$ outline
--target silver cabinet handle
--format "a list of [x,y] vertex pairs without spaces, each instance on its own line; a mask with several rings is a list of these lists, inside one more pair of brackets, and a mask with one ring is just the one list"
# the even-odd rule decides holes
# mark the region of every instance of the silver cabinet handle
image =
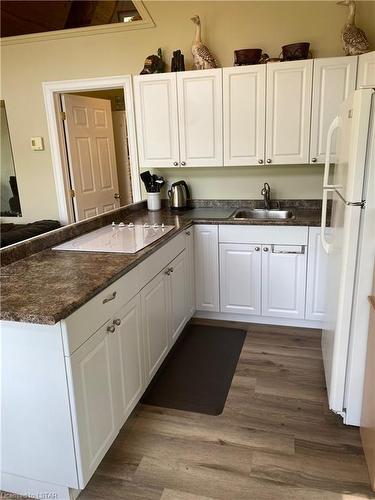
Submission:
[[263,164],[264,163],[263,159],[259,159],[258,162],[258,164]]
[[255,247],[255,251],[258,251],[256,252],[260,251],[260,247],[256,246],[258,247]]
[[269,248],[268,247],[264,247],[263,250],[264,252],[268,252],[269,250]]
[[114,193],[114,199],[120,199],[120,194],[118,193]]
[[178,166],[178,162],[176,161],[174,162],[173,163],[174,166]]
[[171,272],[169,273],[172,273],[174,272],[174,269],[175,268],[171,267],[167,269]]
[[190,237],[191,233],[190,231],[186,231],[185,233],[188,237],[189,235]]
[[312,160],[312,163],[316,163],[317,162],[317,158],[313,157],[315,158],[312,158],[311,162]]
[[267,165],[268,164],[272,163],[272,160],[268,158],[266,161]]
[[165,271],[165,273],[168,277],[171,273],[171,272],[169,269]]
[[114,333],[116,328],[115,327],[114,325],[109,325],[107,328],[107,332],[112,333]]
[[110,301],[114,300],[117,294],[117,293],[115,290],[110,296],[102,300],[103,304],[104,304]]
[[121,319],[117,318],[118,319],[114,319],[113,322],[114,325],[119,326],[121,325]]
[[183,160],[181,163],[181,166],[185,166],[186,164],[185,160],[184,162]]

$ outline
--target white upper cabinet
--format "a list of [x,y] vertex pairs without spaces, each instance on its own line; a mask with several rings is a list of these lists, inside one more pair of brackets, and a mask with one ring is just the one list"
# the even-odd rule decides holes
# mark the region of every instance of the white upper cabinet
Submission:
[[224,166],[256,165],[264,163],[265,141],[265,109],[266,65],[256,65],[223,69],[223,105],[224,127]]
[[312,77],[313,60],[296,61],[267,64],[267,94],[266,117],[266,164],[300,164],[309,162],[309,150]]
[[[358,56],[351,56],[349,57],[341,57],[318,59],[314,59],[313,91],[311,128],[310,159],[310,163],[324,163],[325,159],[326,145],[327,135],[330,124],[339,112],[340,104],[355,90]],[[335,138],[333,138],[331,149],[333,156],[335,153]]]
[[165,74],[142,75],[134,77],[134,93],[139,161],[140,167],[178,167],[180,162],[179,149],[178,124],[176,78],[175,72]]
[[180,148],[180,164],[187,167],[212,166],[223,166],[222,116],[222,69],[217,69],[208,70],[190,71],[177,73],[178,106],[179,116]]
[[371,86],[375,85],[375,51],[372,51],[359,56],[358,66],[357,85],[357,90],[362,86]]

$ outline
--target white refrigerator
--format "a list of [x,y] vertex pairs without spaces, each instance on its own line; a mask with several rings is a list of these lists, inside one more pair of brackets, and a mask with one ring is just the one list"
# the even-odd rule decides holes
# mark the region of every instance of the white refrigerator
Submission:
[[[334,120],[328,133],[326,162],[324,174],[322,219],[321,228],[321,242],[327,258],[326,315],[322,337],[322,349],[329,405],[330,409],[343,417],[344,423],[351,425],[360,425],[369,314],[369,306],[368,297],[371,293],[375,251],[375,93],[373,88],[356,90],[342,105],[339,116]],[[332,211],[330,223],[326,228],[326,213],[331,204]],[[333,163],[331,150],[336,143],[336,158]]]

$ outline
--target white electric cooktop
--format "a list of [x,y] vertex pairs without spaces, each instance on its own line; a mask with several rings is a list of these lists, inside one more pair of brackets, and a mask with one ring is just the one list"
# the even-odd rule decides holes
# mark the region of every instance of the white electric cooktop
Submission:
[[152,224],[146,223],[142,225],[130,223],[123,223],[115,224],[113,221],[112,225],[106,226],[78,237],[52,248],[52,250],[100,252],[135,253],[147,246],[156,241],[174,228],[174,225],[156,224]]

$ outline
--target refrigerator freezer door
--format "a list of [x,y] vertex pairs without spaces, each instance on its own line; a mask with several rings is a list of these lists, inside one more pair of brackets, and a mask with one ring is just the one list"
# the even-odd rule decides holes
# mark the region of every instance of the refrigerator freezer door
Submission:
[[[344,398],[351,316],[352,312],[353,294],[356,270],[358,238],[362,207],[350,204],[362,201],[362,191],[371,99],[371,91],[362,90],[354,93],[342,106],[338,121],[337,137],[339,146],[337,162],[330,170],[330,176],[323,197],[332,199],[331,231],[329,244],[324,247],[328,252],[327,316],[322,335],[322,349],[329,403],[329,407],[337,413],[344,415]],[[322,230],[325,214],[322,213]],[[326,239],[322,233],[322,242]]]

